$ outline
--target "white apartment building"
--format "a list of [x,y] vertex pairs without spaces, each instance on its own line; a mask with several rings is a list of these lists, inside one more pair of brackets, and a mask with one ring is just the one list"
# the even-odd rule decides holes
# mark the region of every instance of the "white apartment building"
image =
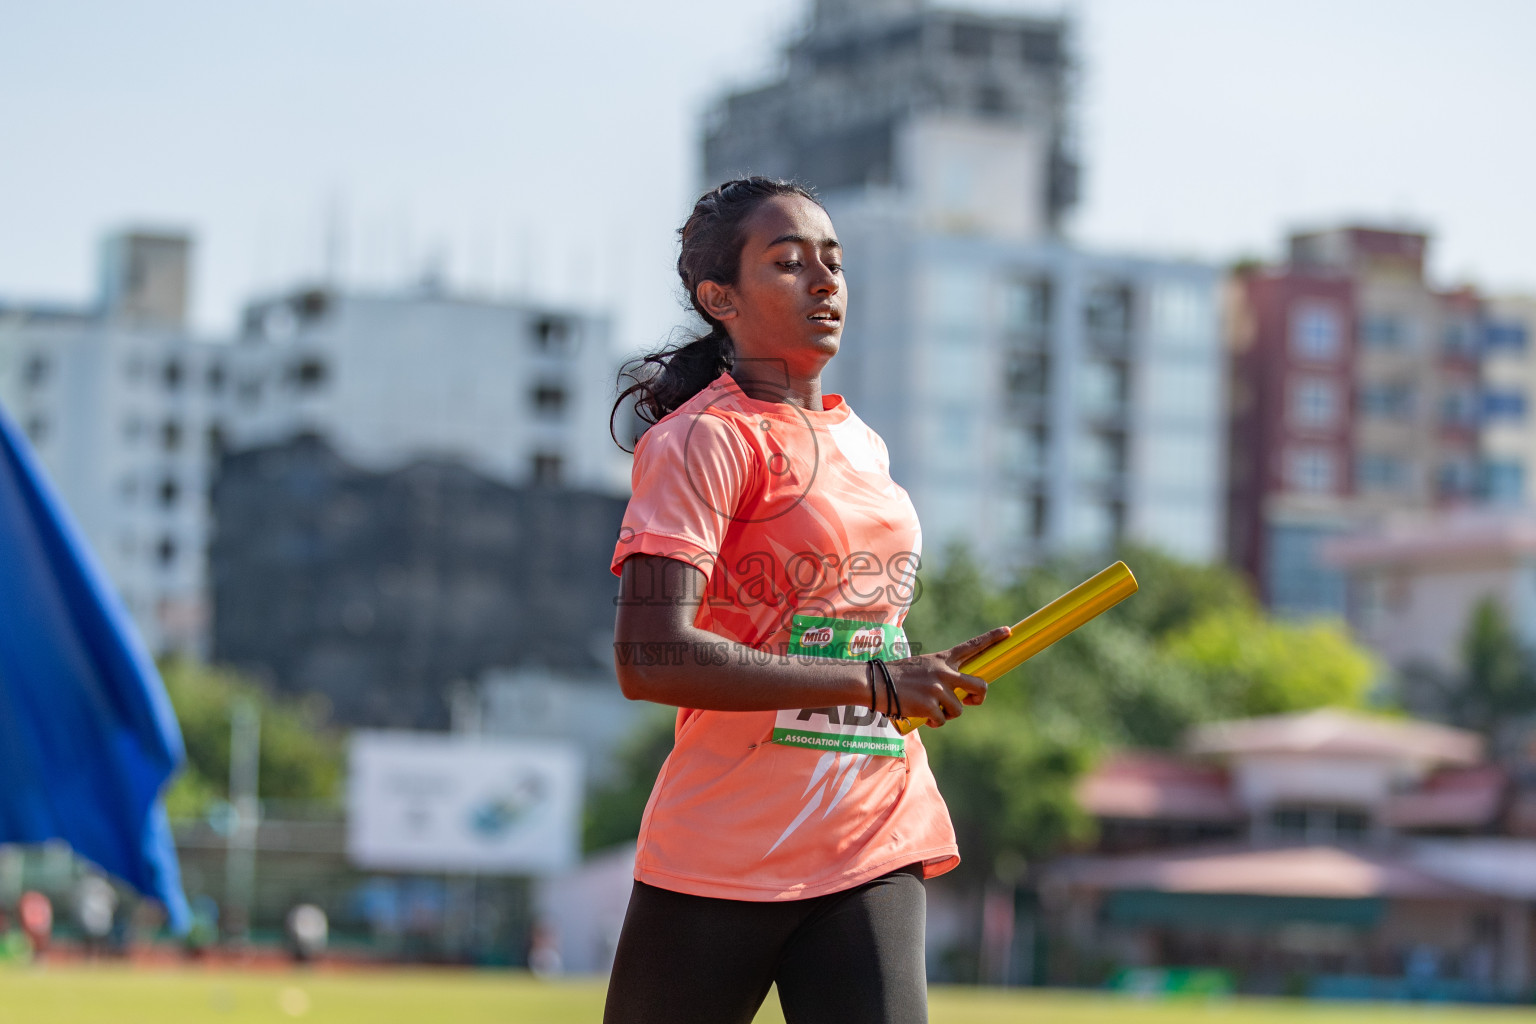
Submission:
[[384,472],[423,457],[456,460],[483,474],[511,485],[549,484],[618,495],[629,493],[629,458],[610,440],[607,427],[619,361],[612,350],[608,320],[573,310],[456,297],[425,285],[413,294],[360,294],[318,287],[250,304],[235,348],[239,351],[237,448],[277,442],[306,431],[322,436],[347,460],[362,468]]
[[101,301],[95,308],[68,310],[35,306],[0,306],[0,404],[23,427],[47,471],[152,651],[199,650],[207,624],[205,551],[209,526],[206,499],[210,473],[226,435],[225,404],[229,389],[228,347],[191,336],[185,326],[189,240],[176,233],[138,231],[112,236],[103,247]]
[[236,342],[199,338],[186,329],[190,240],[176,232],[127,231],[104,243],[100,300],[89,309],[0,304],[0,405],[23,428],[152,651],[205,653],[209,623],[207,549],[211,528],[207,495],[224,450],[284,440],[304,431],[320,434],[364,468],[392,468],[426,456],[457,459],[479,472],[513,484],[539,483],[627,494],[629,460],[606,436],[606,422],[616,375],[606,318],[527,304],[455,299],[433,289],[414,294],[368,296],[315,288],[251,305]]

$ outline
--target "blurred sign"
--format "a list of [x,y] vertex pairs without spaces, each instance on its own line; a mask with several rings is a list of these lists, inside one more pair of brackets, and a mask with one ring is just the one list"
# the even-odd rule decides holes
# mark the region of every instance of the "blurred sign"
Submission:
[[396,731],[357,731],[351,735],[348,807],[348,855],[355,864],[370,869],[507,873],[542,873],[566,869],[578,862],[581,813],[581,759],[574,746],[535,740],[506,740]]
[[1234,980],[1229,971],[1214,969],[1173,967],[1169,968],[1129,968],[1117,970],[1107,984],[1110,989],[1144,997],[1164,995],[1175,996],[1230,996],[1235,990]]

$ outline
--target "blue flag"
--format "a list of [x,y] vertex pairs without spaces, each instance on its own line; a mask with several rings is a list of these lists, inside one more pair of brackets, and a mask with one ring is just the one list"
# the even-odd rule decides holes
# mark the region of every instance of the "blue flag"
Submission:
[[67,841],[76,853],[165,905],[173,931],[185,931],[190,919],[173,842],[159,791],[185,760],[181,734],[164,687],[129,618],[20,433],[0,409],[0,842]]

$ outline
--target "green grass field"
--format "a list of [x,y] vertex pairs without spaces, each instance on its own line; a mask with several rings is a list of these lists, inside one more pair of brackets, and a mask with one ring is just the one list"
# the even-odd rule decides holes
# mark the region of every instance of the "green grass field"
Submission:
[[[0,1022],[38,1024],[188,1024],[192,1022],[346,1024],[570,1024],[600,1020],[603,986],[594,981],[543,983],[519,973],[372,969],[347,972],[250,971],[43,967],[0,971]],[[1148,1003],[1099,995],[1057,992],[938,989],[931,996],[932,1024],[1083,1024],[1100,1021],[1140,1024],[1195,1020],[1205,1024],[1262,1024],[1301,1020],[1313,1024],[1402,1024],[1536,1021],[1536,1009],[1331,1004],[1262,1000]],[[758,1017],[760,1024],[783,1021],[772,1002]]]

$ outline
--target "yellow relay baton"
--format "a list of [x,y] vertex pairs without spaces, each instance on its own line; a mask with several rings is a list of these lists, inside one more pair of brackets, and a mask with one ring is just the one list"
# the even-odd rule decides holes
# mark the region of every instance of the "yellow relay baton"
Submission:
[[[1136,592],[1140,588],[1130,568],[1122,561],[1118,561],[1014,625],[1010,636],[962,663],[958,668],[962,673],[978,677],[990,683]],[[929,720],[925,717],[907,717],[893,720],[897,730],[905,736]],[[957,689],[955,693],[963,698],[964,692]]]

